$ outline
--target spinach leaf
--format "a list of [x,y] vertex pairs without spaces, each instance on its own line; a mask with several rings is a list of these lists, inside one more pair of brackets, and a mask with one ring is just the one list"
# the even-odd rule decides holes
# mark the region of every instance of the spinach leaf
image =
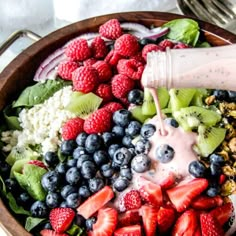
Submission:
[[61,161],[59,162],[64,162],[67,158],[65,155],[64,156],[60,150],[59,148],[58,151],[59,152],[57,152],[59,160]]
[[13,105],[14,108],[19,107],[31,107],[37,104],[43,103],[46,100],[63,87],[72,83],[61,79],[56,79],[54,80],[47,80],[43,82],[39,82],[32,86],[27,87],[20,95],[16,102]]
[[6,186],[2,177],[0,175],[0,189],[3,194],[6,195]]
[[81,236],[84,232],[84,230],[77,225],[75,224],[73,224],[70,228],[70,229],[65,232],[71,236]]
[[31,216],[27,217],[25,224],[25,229],[30,232],[32,229],[47,219],[43,218],[41,218],[29,217]]
[[170,30],[168,34],[166,36],[167,38],[178,41],[188,44],[192,46],[195,46],[198,40],[200,34],[199,27],[198,23],[195,21],[191,19],[178,19],[167,22],[161,27],[168,27]]
[[20,130],[22,129],[20,125],[20,123],[18,119],[18,116],[15,115],[15,111],[12,109],[11,105],[8,105],[3,111],[3,116],[4,114],[5,121],[9,129],[14,130]]
[[207,42],[201,42],[197,44],[196,47],[203,48],[208,48],[212,46]]

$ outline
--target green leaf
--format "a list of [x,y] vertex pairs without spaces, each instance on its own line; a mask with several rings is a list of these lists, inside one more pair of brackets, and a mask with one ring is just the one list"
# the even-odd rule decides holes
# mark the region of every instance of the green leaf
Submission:
[[18,119],[18,116],[15,115],[15,111],[13,110],[11,105],[7,106],[3,111],[3,113],[5,120],[5,121],[9,129],[14,130],[20,130],[22,129],[20,125],[20,123]]
[[39,82],[32,86],[27,87],[20,95],[16,102],[13,105],[14,108],[19,107],[31,107],[37,104],[43,103],[46,100],[63,87],[67,85],[71,84],[71,82],[59,79],[54,79],[56,80],[47,80],[43,82]]
[[202,42],[198,44],[197,43],[196,47],[203,48],[208,48],[212,46],[207,42]]
[[71,236],[81,236],[84,232],[84,230],[77,225],[75,224],[73,224],[70,228],[70,229],[65,232]]
[[168,27],[170,30],[168,34],[166,36],[167,38],[185,43],[192,46],[195,46],[198,40],[200,34],[198,22],[195,21],[191,19],[178,19],[170,21],[163,25],[163,27]]
[[35,165],[27,164],[25,164],[23,174],[22,174],[15,172],[14,173],[15,177],[22,188],[26,190],[35,200],[39,200],[41,201],[45,200],[46,194],[46,193],[41,184],[41,179],[43,175],[48,171],[43,168],[39,167]]
[[6,195],[6,187],[4,181],[0,175],[0,186],[1,188],[0,189],[3,194]]
[[43,218],[39,218],[31,217],[27,217],[25,224],[25,229],[29,232],[34,228],[41,223],[47,219]]
[[60,149],[58,149],[58,157],[60,161],[60,162],[64,162],[67,158],[66,156],[61,153]]

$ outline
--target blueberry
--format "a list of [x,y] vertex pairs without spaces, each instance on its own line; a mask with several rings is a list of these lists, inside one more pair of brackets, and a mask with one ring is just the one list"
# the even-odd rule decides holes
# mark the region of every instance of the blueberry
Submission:
[[207,172],[207,168],[206,167],[202,162],[198,161],[193,161],[189,164],[188,169],[189,173],[193,176],[197,178],[206,177]]
[[134,89],[132,90],[128,93],[128,97],[127,97],[129,102],[136,105],[142,105],[143,101],[144,95],[143,91],[138,89]]
[[128,149],[124,147],[117,149],[113,156],[113,161],[117,166],[122,167],[120,166],[128,165],[130,163],[132,156]]
[[210,172],[212,176],[221,176],[219,175],[223,172],[222,171],[221,167],[219,163],[211,163],[210,166]]
[[74,221],[74,222],[77,226],[82,227],[85,225],[85,221],[86,221],[84,217],[82,215],[78,214],[76,214]]
[[135,172],[142,173],[150,169],[151,161],[149,157],[147,155],[143,154],[140,154],[136,156],[132,159],[131,164],[132,171],[133,169]]
[[156,131],[156,127],[152,124],[144,124],[141,129],[140,133],[143,138],[147,139],[151,137],[155,132]]
[[93,155],[94,162],[99,166],[100,166],[109,162],[109,156],[107,152],[103,150],[100,150],[96,151]]
[[79,134],[76,138],[76,142],[78,146],[80,146],[84,147],[85,146],[85,142],[88,135],[87,133],[83,132]]
[[78,192],[79,196],[80,196],[85,199],[89,197],[90,197],[91,193],[89,189],[86,185],[82,185],[81,187],[80,185]]
[[77,188],[75,186],[69,185],[65,185],[61,190],[61,195],[63,199],[66,199],[68,195],[73,194],[71,193],[76,193],[77,192]]
[[51,167],[55,167],[59,162],[59,160],[58,155],[54,152],[46,152],[44,156],[44,160],[47,165],[47,166]]
[[132,176],[131,169],[127,167],[121,167],[120,172],[120,176],[129,179],[127,180],[132,180]]
[[67,141],[62,141],[61,145],[60,150],[62,154],[68,156],[72,155],[73,152],[76,145],[74,140],[65,140]]
[[113,125],[112,132],[113,133],[114,133],[116,137],[118,137],[119,138],[124,136],[125,134],[125,128],[121,126],[115,125],[114,127]]
[[19,187],[17,181],[14,179],[10,178],[5,180],[5,184],[7,191],[14,193],[19,190]]
[[236,91],[228,91],[228,97],[229,97],[228,101],[230,102],[234,102],[235,104],[236,100]]
[[155,40],[147,38],[144,38],[140,40],[139,43],[141,46],[144,46],[148,44],[155,44]]
[[30,203],[32,202],[32,198],[30,196],[27,192],[22,192],[24,193],[21,193],[17,199],[18,204],[26,208],[28,208]]
[[127,135],[129,135],[133,137],[137,136],[138,135],[139,135],[142,125],[141,126],[140,122],[136,121],[131,121],[125,131]]
[[52,229],[52,227],[50,223],[51,222],[48,222],[44,224],[43,229]]
[[76,159],[77,159],[82,155],[86,154],[86,150],[85,147],[79,146],[75,149],[74,148],[73,154],[73,158]]
[[78,169],[79,168],[73,167],[71,167],[71,168],[67,170],[66,175],[66,180],[69,184],[74,185],[78,184],[81,178],[80,173]]
[[68,208],[66,201],[62,201],[64,202],[61,202],[60,207],[63,208]]
[[134,145],[132,143],[133,138],[129,135],[125,135],[122,140],[122,143],[125,147],[130,148],[134,147]]
[[68,207],[72,208],[76,208],[80,205],[81,201],[81,199],[79,195],[77,194],[79,193],[73,193],[69,195],[68,195],[66,199],[66,203]]
[[10,175],[9,174],[9,173],[11,169],[11,166],[6,162],[0,159],[0,175],[5,178]]
[[93,161],[92,155],[91,157],[89,154],[84,154],[80,156],[77,161],[77,168],[79,168],[80,169],[82,165],[83,162],[86,161]]
[[206,192],[206,195],[210,197],[214,197],[218,195],[220,192],[220,188],[218,187],[209,187]]
[[129,124],[131,117],[131,112],[125,109],[120,109],[122,110],[119,110],[113,113],[113,120],[115,124],[123,127],[127,126]]
[[66,163],[60,163],[56,166],[55,171],[56,171],[61,175],[65,175],[66,171],[67,171],[68,167]]
[[135,152],[138,154],[145,153],[143,154],[148,154],[148,151],[149,153],[151,147],[151,143],[146,139],[140,139],[136,142],[135,147]]
[[115,134],[114,133],[106,132],[102,134],[103,144],[104,142],[105,147],[107,147],[111,145],[111,144],[115,142],[116,138]]
[[162,163],[167,163],[171,161],[173,159],[175,152],[173,148],[167,144],[163,144],[159,145],[156,149],[156,156],[157,160],[158,160]]
[[81,174],[84,179],[90,179],[94,177],[95,177],[97,170],[95,164],[91,161],[84,161],[82,164],[80,171],[81,171]]
[[97,219],[95,218],[97,217],[90,217],[92,218],[88,218],[85,223],[86,227],[87,232],[88,231],[92,231],[93,229],[93,224],[95,224]]
[[49,208],[55,208],[59,206],[60,205],[60,201],[61,199],[59,194],[55,192],[49,192],[46,197],[46,203]]
[[116,191],[121,192],[126,189],[129,185],[129,182],[127,178],[118,177],[115,181],[114,180],[113,186]]
[[102,139],[99,135],[95,134],[90,134],[87,138],[85,144],[85,148],[88,153],[93,153],[98,150],[102,147],[103,140]]
[[218,154],[211,154],[209,158],[211,163],[213,163],[221,165],[225,162],[224,158],[220,155]]
[[112,161],[114,154],[116,151],[116,150],[120,148],[120,144],[113,144],[109,146],[108,151],[109,156]]
[[77,159],[69,159],[67,162],[67,164],[68,168],[72,167],[76,167],[77,165]]
[[107,163],[109,164],[105,164],[101,166],[100,171],[101,175],[106,178],[111,178],[115,171],[111,164],[112,163]]
[[228,92],[225,90],[214,90],[213,94],[217,100],[221,101],[225,100],[224,101],[228,100]]
[[177,121],[173,118],[167,118],[163,121],[165,121],[165,123],[171,126],[176,128],[180,126],[179,125]]
[[50,171],[46,173],[42,176],[41,183],[43,188],[47,191],[52,191],[52,192],[56,190],[60,187],[60,176],[58,172],[54,171]]
[[134,146],[133,148],[128,148],[129,152],[130,152],[132,157],[134,157],[136,154]]
[[104,187],[104,182],[101,178],[97,177],[90,179],[89,182],[89,188],[92,193],[98,192],[100,190]]
[[30,210],[32,217],[43,218],[45,218],[48,214],[48,209],[45,203],[41,201],[37,201],[33,203],[30,209]]

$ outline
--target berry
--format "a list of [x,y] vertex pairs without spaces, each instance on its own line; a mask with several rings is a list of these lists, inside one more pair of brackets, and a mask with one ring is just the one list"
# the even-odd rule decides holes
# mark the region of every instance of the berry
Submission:
[[62,141],[61,145],[60,150],[62,154],[67,156],[72,155],[73,152],[76,145],[74,140],[64,140],[66,141]]
[[170,188],[171,187],[175,184],[176,178],[175,174],[172,172],[168,172],[163,178],[160,182],[160,184],[161,188],[166,189]]
[[121,137],[125,136],[125,131],[124,127],[123,127],[116,125],[117,126],[113,126],[112,130],[112,134],[113,132],[116,136],[117,137]]
[[123,196],[125,197],[123,197],[125,209],[128,210],[138,209],[142,206],[141,197],[139,193],[140,192],[136,190],[132,190],[130,191]]
[[205,177],[207,173],[207,169],[206,167],[202,162],[198,161],[192,161],[189,165],[188,170],[190,174],[197,178]]
[[223,157],[221,155],[217,154],[211,154],[209,158],[211,163],[220,164],[221,165],[225,162]]
[[129,182],[127,178],[119,177],[117,178],[116,178],[113,184],[114,189],[119,192],[121,192],[127,188],[129,184]]
[[112,71],[109,64],[107,62],[103,61],[98,61],[91,66],[94,68],[95,68],[98,74],[98,80],[101,84],[101,82],[105,82],[109,81],[112,77]]
[[113,113],[118,110],[123,109],[123,107],[120,103],[116,102],[110,102],[106,104],[102,107]]
[[102,134],[103,142],[105,147],[107,147],[111,145],[111,144],[115,142],[116,138],[114,133],[106,132]]
[[125,135],[122,140],[122,144],[126,147],[129,148],[133,148],[134,146],[132,143],[133,138],[129,135]]
[[171,161],[174,157],[175,152],[173,148],[167,144],[162,144],[158,146],[157,147],[155,152],[156,156],[156,159],[162,163],[167,163]]
[[105,41],[99,36],[97,37],[95,37],[92,42],[90,47],[92,52],[92,56],[97,59],[101,59],[105,58],[106,54],[107,56],[108,51]]
[[74,221],[74,222],[77,226],[82,227],[84,226],[86,221],[83,216],[82,216],[78,214],[76,214]]
[[210,197],[214,197],[218,195],[220,192],[220,190],[219,186],[212,186],[208,188],[206,192],[206,195]]
[[58,193],[54,192],[49,192],[46,197],[46,203],[49,208],[55,208],[59,206],[60,204],[60,199],[61,201],[60,196]]
[[93,159],[91,155],[85,154],[83,154],[78,158],[77,163],[77,167],[79,170],[82,166],[83,162],[88,161],[94,162],[93,161]]
[[43,236],[69,236],[66,234],[62,233],[58,233],[50,229],[44,229],[40,231],[40,235]]
[[60,176],[54,169],[53,171],[49,171],[42,176],[41,183],[43,188],[47,191],[53,191],[57,190],[60,186]]
[[79,193],[73,193],[69,195],[68,195],[66,199],[66,203],[68,207],[72,208],[76,208],[80,205],[81,201],[81,199],[79,195],[77,194]]
[[142,56],[141,50],[140,52],[139,52],[136,54],[130,57],[130,59],[134,59],[139,62],[141,62],[144,66],[146,63],[143,57]]
[[110,65],[114,67],[115,66],[117,65],[119,60],[123,58],[121,55],[114,50],[111,50],[107,55],[105,59],[103,60],[106,62]]
[[167,39],[162,40],[159,44],[159,46],[160,46],[164,49],[162,50],[166,50],[167,47],[171,48],[170,49],[174,47],[175,45],[175,43]]
[[142,139],[142,138],[138,140],[135,144],[135,152],[138,154],[148,154],[149,151],[151,147],[151,143],[146,139]]
[[91,161],[84,161],[82,164],[80,171],[83,178],[86,179],[90,179],[94,177],[95,177],[97,170],[95,164]]
[[132,170],[138,173],[142,173],[150,169],[151,163],[151,159],[146,155],[144,154],[140,154],[138,155],[133,158],[131,162],[131,166]]
[[157,52],[158,51],[162,51],[163,49],[163,48],[155,44],[149,44],[145,46],[144,47],[142,50],[142,56],[145,60],[146,62],[147,60],[147,55],[148,53],[153,51]]
[[130,226],[126,226],[115,230],[114,235],[115,236],[141,236],[142,234],[141,226],[139,225],[128,225]]
[[104,186],[104,182],[102,178],[96,177],[95,178],[89,179],[88,182],[89,186],[89,190],[93,193],[95,193],[102,189]]
[[102,98],[104,102],[107,102],[112,100],[113,98],[112,89],[110,84],[100,84],[96,90],[95,92],[96,94],[97,95]]
[[171,118],[167,118],[163,121],[165,121],[165,123],[171,126],[176,128],[180,126],[179,125],[177,121],[175,119]]
[[142,126],[141,126],[140,122],[136,121],[131,121],[125,131],[126,131],[126,134],[131,136],[133,137],[137,136],[140,132]]
[[138,224],[142,223],[141,222],[141,216],[139,215],[139,211],[137,210],[127,210],[129,211],[125,211],[123,214],[119,214],[119,219],[118,226],[128,226]]
[[93,154],[93,156],[94,162],[98,165],[96,166],[100,166],[109,162],[109,157],[107,152],[103,150],[99,150],[97,151]]
[[85,121],[84,124],[84,128],[85,132],[89,134],[96,133],[100,133],[107,132],[109,131],[111,127],[111,123],[112,115],[107,109],[101,108],[92,113]]
[[156,131],[156,127],[152,124],[144,124],[141,129],[140,133],[143,138],[147,139],[151,137],[155,132]]
[[108,153],[110,157],[111,160],[113,160],[114,152],[115,154],[116,150],[117,150],[121,147],[120,146],[119,144],[114,144],[110,145],[108,149]]
[[208,210],[214,208],[223,204],[223,199],[219,196],[212,197],[204,196],[205,195],[195,198],[194,200],[191,204],[192,207],[197,210]]
[[227,101],[228,99],[228,92],[225,90],[215,90],[213,93],[213,94],[217,100],[222,101]]
[[120,172],[120,176],[124,178],[127,178],[128,180],[132,180],[132,174],[131,169],[125,166],[126,167],[121,167]]
[[128,125],[130,121],[131,117],[131,112],[125,109],[123,109],[116,111],[113,115],[113,120],[115,124],[123,127]]
[[173,48],[174,49],[179,49],[190,48],[190,46],[184,43],[179,42],[176,44],[175,45]]
[[81,178],[81,176],[79,170],[75,167],[71,167],[71,168],[67,170],[66,175],[66,179],[67,183],[70,183],[68,184],[74,185],[78,184]]
[[228,98],[229,102],[234,102],[235,104],[236,100],[236,92],[234,91],[228,91]]
[[70,42],[67,46],[65,50],[65,55],[71,59],[77,61],[83,61],[87,59],[91,56],[91,52],[87,42],[87,40],[80,38],[81,39],[76,39]]
[[115,164],[115,165],[119,167],[129,165],[130,162],[132,157],[131,154],[127,148],[123,147],[118,149],[117,149],[114,154],[113,157],[113,161]]
[[75,186],[69,185],[65,185],[61,190],[61,194],[62,198],[66,200],[67,196],[73,193],[76,193],[77,192],[77,188]]
[[107,164],[105,164],[101,166],[100,172],[103,177],[107,178],[111,178],[113,176],[114,172],[114,170],[111,164],[109,163]]
[[30,210],[32,217],[43,218],[47,216],[48,214],[48,209],[45,203],[41,201],[37,201],[33,203],[30,209]]
[[87,152],[89,153],[93,153],[101,148],[102,144],[102,140],[101,136],[100,136],[97,134],[90,134],[87,138],[85,142],[85,147]]
[[24,208],[28,208],[29,207],[29,203],[33,202],[32,201],[32,198],[30,196],[27,192],[24,192],[20,194],[18,198],[17,196],[17,203],[20,203],[18,204],[24,207]]
[[[35,166],[43,168],[47,170],[47,168],[43,162],[38,160],[30,160],[27,164],[35,165]],[[57,163],[59,161],[57,157]],[[23,171],[24,173],[24,168]]]
[[2,177],[6,177],[6,179],[9,175],[10,169],[11,171],[11,167],[7,162],[0,159],[0,173]]
[[128,101],[133,104],[138,105],[142,105],[143,101],[144,95],[143,91],[138,89],[135,89],[131,90],[128,94]]
[[172,226],[175,221],[176,216],[175,215],[175,210],[173,208],[169,207],[160,207],[157,214],[157,223],[159,231],[163,233],[168,231]]
[[93,229],[93,225],[96,223],[97,219],[96,217],[90,217],[92,218],[88,218],[85,223],[86,227],[87,232],[88,231],[92,231]]
[[97,60],[93,58],[90,58],[83,61],[83,66],[88,67],[90,67],[97,62]]
[[116,19],[112,19],[102,24],[99,28],[99,34],[104,37],[110,39],[114,40],[118,38],[122,35],[122,29],[118,20]]
[[73,87],[75,91],[83,92],[84,93],[88,93],[94,90],[98,82],[98,75],[96,69],[92,67],[89,67],[81,66],[72,73],[72,77]]
[[72,80],[72,73],[78,68],[78,64],[76,62],[67,60],[65,61],[63,61],[59,63],[57,70],[58,75],[64,79],[67,80]]
[[81,187],[80,185],[78,192],[79,196],[85,199],[88,199],[86,198],[90,197],[91,193],[89,189],[86,185],[82,185]]
[[8,178],[10,179],[6,179],[5,182],[6,189],[10,192],[15,192],[17,191],[19,187],[17,182],[16,179]]
[[46,164],[50,167],[55,167],[55,164],[56,166],[59,162],[59,159],[57,154],[54,152],[48,151],[50,152],[46,152],[44,156],[44,160]]
[[210,171],[211,175],[215,177],[219,177],[222,172],[222,170],[220,164],[216,163],[211,163],[210,166]]
[[88,135],[89,134],[87,134],[84,132],[80,133],[76,138],[76,142],[78,146],[84,147],[85,146],[85,142]]
[[68,168],[72,167],[76,167],[77,165],[77,159],[71,159],[67,160],[67,164],[66,162]]
[[[74,159],[79,159],[81,155],[83,155],[87,153],[85,148],[86,147],[78,146],[75,150],[74,148],[73,154],[72,154]],[[85,140],[86,140],[88,135],[87,135]],[[85,144],[83,145],[85,146]]]
[[144,38],[139,41],[139,42],[141,46],[145,46],[146,45],[155,43],[155,40],[148,38]]
[[51,210],[49,216],[50,222],[52,226],[52,227],[56,232],[61,233],[65,232],[68,229],[72,222],[75,216],[75,212],[72,209],[68,208],[55,208]]
[[123,56],[128,56],[126,57],[132,56],[138,53],[139,49],[140,49],[139,44],[137,39],[134,35],[128,34],[124,34],[116,40],[114,46],[114,50],[118,53]]

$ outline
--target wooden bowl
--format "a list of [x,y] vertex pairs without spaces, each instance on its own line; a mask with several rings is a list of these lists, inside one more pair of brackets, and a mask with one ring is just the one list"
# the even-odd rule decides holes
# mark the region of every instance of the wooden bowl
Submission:
[[[96,32],[99,26],[109,19],[116,18],[122,22],[126,21],[140,23],[148,26],[152,25],[159,26],[168,21],[179,18],[185,18],[182,16],[168,13],[154,12],[130,12],[128,13],[120,13],[107,15],[93,18],[75,23],[54,32],[45,37],[25,50],[8,65],[0,75],[0,110],[7,104],[11,102],[19,93],[22,90],[27,86],[32,83],[32,79],[36,70],[42,61],[50,54],[58,48],[65,44],[69,40],[85,32]],[[226,31],[214,25],[200,21],[198,21],[203,34],[208,42],[216,46],[236,43],[236,35]],[[25,236],[32,235],[27,232],[24,229],[11,214],[0,199],[0,221],[13,236]]]

